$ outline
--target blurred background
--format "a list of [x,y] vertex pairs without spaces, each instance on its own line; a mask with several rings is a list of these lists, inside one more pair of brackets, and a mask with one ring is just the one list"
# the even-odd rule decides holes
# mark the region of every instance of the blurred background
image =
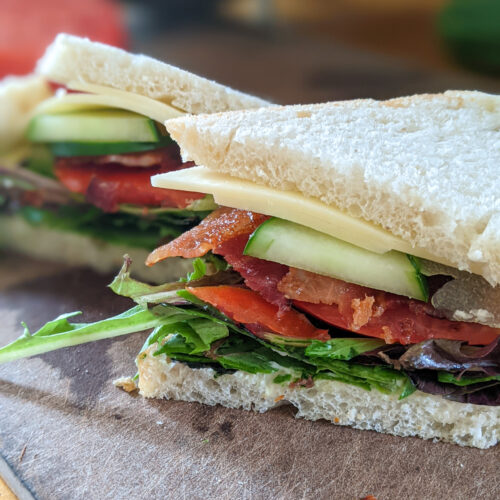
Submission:
[[500,93],[500,0],[152,0],[140,1],[84,0],[0,0],[0,75],[29,73],[33,68],[36,60],[58,32],[65,31],[151,55],[242,90],[254,93],[279,103],[314,102],[359,97],[383,98],[420,92],[440,91],[449,88],[477,89]]

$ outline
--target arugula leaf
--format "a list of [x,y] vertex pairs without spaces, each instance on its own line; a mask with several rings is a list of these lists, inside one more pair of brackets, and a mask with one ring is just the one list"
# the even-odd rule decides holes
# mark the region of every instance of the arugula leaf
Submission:
[[241,353],[236,353],[218,357],[217,360],[224,368],[229,369],[241,370],[252,374],[261,373],[272,373],[278,371],[279,367],[273,364],[266,356],[259,352],[243,352]]
[[130,268],[133,260],[126,254],[124,257],[124,263],[118,274],[109,286],[114,293],[130,298],[140,305],[145,307],[149,304],[163,302],[179,302],[178,297],[175,293],[175,291],[185,286],[177,282],[160,285],[152,285],[136,280],[130,276]]
[[466,386],[485,382],[496,381],[500,381],[500,375],[486,376],[464,376],[458,377],[454,374],[449,372],[438,372],[438,381],[440,382],[453,384],[459,386]]
[[365,352],[373,350],[386,344],[382,340],[367,338],[333,338],[325,342],[313,340],[310,345],[306,348],[305,353],[308,357],[315,358],[323,358],[343,360],[349,360]]
[[79,312],[64,314],[49,322],[32,335],[24,323],[24,334],[8,345],[0,349],[0,363],[40,354],[61,348],[146,330],[162,324],[169,321],[169,317],[177,313],[178,309],[167,306],[157,306],[148,310],[138,306],[111,318],[88,324],[84,323],[70,323],[67,319],[81,313]]

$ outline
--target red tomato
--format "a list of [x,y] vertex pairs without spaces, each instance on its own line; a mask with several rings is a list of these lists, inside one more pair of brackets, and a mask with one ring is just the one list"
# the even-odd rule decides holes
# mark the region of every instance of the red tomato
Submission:
[[272,332],[284,337],[300,339],[314,339],[326,341],[330,339],[327,331],[315,328],[304,315],[293,310],[280,311],[278,307],[268,302],[257,293],[245,288],[225,285],[221,286],[201,287],[187,287],[188,291],[203,301],[214,306],[236,322],[243,324],[258,337],[266,338],[266,333]]
[[[495,340],[500,334],[499,330],[475,323],[458,322],[434,317],[425,313],[423,304],[420,309],[415,301],[396,301],[380,317],[372,317],[368,323],[354,332],[363,335],[384,339],[388,343],[394,343],[398,342],[404,345],[418,343],[433,338],[467,341],[470,345],[485,345]],[[294,305],[298,308],[325,322],[342,329],[349,330],[347,322],[336,305],[315,304],[293,300]]]
[[2,0],[1,4],[0,27],[0,77],[9,74],[24,74],[32,72],[37,60],[59,32],[63,32],[88,37],[93,40],[121,47],[126,46],[126,32],[121,7],[117,2],[110,0],[92,0],[80,1],[58,0]]
[[110,212],[116,210],[118,204],[125,203],[137,205],[184,208],[194,201],[204,196],[203,194],[157,188],[151,187],[150,176],[169,170],[160,167],[138,168],[115,165],[70,164],[65,160],[58,160],[55,165],[55,173],[58,178],[70,191],[86,195],[87,200],[103,210]]

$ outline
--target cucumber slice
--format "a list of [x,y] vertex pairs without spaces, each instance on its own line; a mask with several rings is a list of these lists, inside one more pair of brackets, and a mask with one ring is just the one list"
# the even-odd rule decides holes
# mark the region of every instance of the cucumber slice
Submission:
[[429,300],[426,279],[421,274],[418,267],[418,259],[400,252],[394,251],[378,254],[301,225],[278,218],[271,218],[259,226],[251,236],[244,250],[244,254],[290,266],[353,283],[425,301]]
[[127,111],[105,109],[86,111],[51,114],[41,114],[34,117],[29,124],[27,132],[27,138],[33,142],[155,142],[159,141],[160,136],[154,122],[150,119],[138,114]]
[[60,142],[50,143],[50,148],[54,156],[59,157],[88,156],[93,156],[130,153],[153,150],[172,144],[173,140],[169,136],[165,136],[158,142]]

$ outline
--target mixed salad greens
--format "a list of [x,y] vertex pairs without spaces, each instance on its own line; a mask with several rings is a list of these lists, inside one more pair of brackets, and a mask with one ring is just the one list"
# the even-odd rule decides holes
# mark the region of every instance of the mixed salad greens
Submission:
[[239,370],[250,373],[275,374],[274,383],[310,387],[319,379],[333,380],[388,394],[394,394],[400,399],[408,397],[417,389],[461,402],[490,405],[500,405],[500,344],[498,340],[484,347],[469,346],[459,341],[435,339],[407,346],[388,344],[381,340],[357,336],[346,337],[346,332],[330,329],[331,340],[326,341],[293,339],[272,335],[265,340],[256,336],[189,292],[186,287],[241,283],[241,277],[216,256],[208,255],[205,260],[195,259],[193,272],[177,282],[154,286],[133,279],[130,275],[131,259],[126,259],[123,267],[110,286],[115,293],[132,298],[138,305],[117,316],[88,324],[69,321],[79,312],[65,314],[49,322],[32,335],[25,324],[23,336],[0,350],[0,363],[6,362],[77,344],[153,329],[146,340],[138,356],[145,356],[147,348],[156,356],[165,355],[171,359],[185,363],[193,368],[212,367],[216,376]]

